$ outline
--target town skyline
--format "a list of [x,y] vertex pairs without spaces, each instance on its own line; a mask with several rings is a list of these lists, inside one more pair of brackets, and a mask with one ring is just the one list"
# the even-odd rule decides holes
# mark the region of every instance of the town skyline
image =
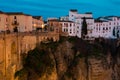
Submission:
[[97,0],[89,1],[66,1],[60,0],[62,1],[57,2],[53,0],[41,1],[43,0],[36,1],[38,0],[21,0],[23,1],[17,0],[13,0],[15,1],[8,0],[7,2],[5,1],[1,1],[2,4],[0,4],[0,10],[4,12],[21,12],[32,15],[32,16],[36,16],[41,15],[45,20],[48,17],[57,17],[64,16],[68,15],[68,11],[71,9],[76,9],[80,12],[79,13],[91,12],[95,15],[92,15],[96,18],[102,16],[120,16],[120,14],[119,9],[120,11],[119,5],[120,1],[116,0],[107,0],[95,1]]

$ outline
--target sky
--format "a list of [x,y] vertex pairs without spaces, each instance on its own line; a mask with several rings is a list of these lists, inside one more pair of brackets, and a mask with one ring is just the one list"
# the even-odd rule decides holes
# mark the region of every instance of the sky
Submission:
[[72,9],[76,9],[80,12],[78,13],[92,12],[94,17],[96,18],[102,16],[109,16],[113,15],[116,16],[120,16],[120,0],[0,0],[0,11],[7,12],[23,12],[27,14],[29,14],[35,16],[43,16],[43,18],[52,17],[57,17],[64,16],[68,15],[69,10]]

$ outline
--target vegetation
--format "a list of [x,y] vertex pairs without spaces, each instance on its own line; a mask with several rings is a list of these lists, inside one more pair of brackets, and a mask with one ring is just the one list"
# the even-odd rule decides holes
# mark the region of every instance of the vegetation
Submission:
[[117,32],[117,38],[119,38],[119,29]]
[[87,23],[85,17],[83,19],[82,26],[82,30],[81,34],[82,38],[86,37],[84,36],[87,35]]
[[49,48],[52,48],[50,49],[55,50],[56,46],[58,45],[57,42],[52,42],[52,41],[48,43],[42,43],[33,50],[29,51],[26,57],[26,55],[22,56],[24,57],[23,60],[23,69],[20,69],[22,70],[16,72],[15,77],[19,77],[19,80],[33,80],[34,77],[34,80],[38,80],[36,79],[44,75],[45,74],[51,74],[54,68],[54,60],[50,57]]
[[[58,42],[54,42],[53,39],[49,39],[46,41],[42,42],[33,50],[29,51],[27,55],[24,54],[23,57],[23,69],[20,69],[22,70],[16,72],[15,77],[19,77],[19,80],[36,80],[45,74],[49,74],[48,75],[52,73],[54,68],[59,71],[57,65],[61,64],[56,58],[52,58],[51,55],[52,53],[52,56],[57,57],[59,57],[55,55],[56,52],[57,54],[57,49],[59,48],[59,44],[64,43],[62,42],[68,41],[71,45],[72,43],[73,47],[71,46],[74,52],[72,53],[74,54],[70,53],[62,54],[61,58],[61,61],[63,57],[63,59],[66,65],[67,69],[68,68],[64,74],[61,76],[64,77],[68,76],[66,77],[73,79],[74,73],[77,73],[76,68],[76,67],[79,63],[80,58],[83,59],[85,64],[87,73],[86,80],[88,80],[89,76],[89,58],[94,56],[100,58],[105,54],[103,53],[108,53],[108,51],[111,51],[112,54],[113,47],[112,46],[116,47],[115,46],[115,44],[112,44],[111,41],[102,39],[97,39],[93,42],[91,43],[88,41],[80,39],[76,37],[60,37],[60,40]],[[64,48],[60,48],[61,51]],[[67,54],[67,57],[64,56]],[[70,57],[72,56],[73,58]],[[67,61],[64,60],[69,60]],[[59,74],[58,75],[59,77]]]
[[115,26],[113,29],[113,36],[115,36]]

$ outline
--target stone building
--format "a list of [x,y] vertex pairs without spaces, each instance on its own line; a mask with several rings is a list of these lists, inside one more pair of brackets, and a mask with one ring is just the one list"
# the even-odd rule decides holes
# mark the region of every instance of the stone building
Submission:
[[9,30],[8,23],[8,15],[5,13],[1,11],[0,12],[0,32],[7,31],[5,30]]
[[18,32],[27,32],[32,31],[32,16],[25,14],[21,12],[7,12],[6,15],[7,13],[8,17],[9,28],[11,32],[14,32],[15,28],[17,28]]
[[44,27],[44,22],[42,18],[42,16],[33,16],[32,19],[32,24],[33,30],[36,30],[41,31]]

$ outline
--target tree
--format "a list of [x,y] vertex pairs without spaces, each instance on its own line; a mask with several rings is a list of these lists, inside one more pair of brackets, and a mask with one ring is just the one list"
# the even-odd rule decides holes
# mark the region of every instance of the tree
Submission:
[[119,29],[117,32],[117,38],[119,38]]
[[115,36],[115,26],[113,29],[113,36]]
[[83,18],[82,27],[82,33],[81,31],[82,38],[86,37],[84,36],[87,35],[87,23],[85,17]]

